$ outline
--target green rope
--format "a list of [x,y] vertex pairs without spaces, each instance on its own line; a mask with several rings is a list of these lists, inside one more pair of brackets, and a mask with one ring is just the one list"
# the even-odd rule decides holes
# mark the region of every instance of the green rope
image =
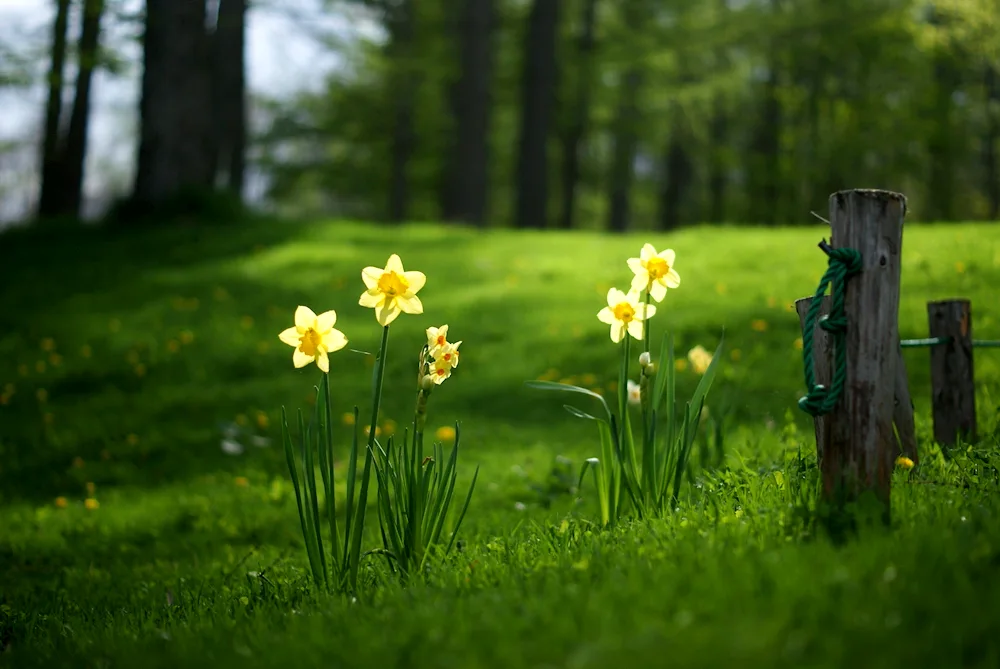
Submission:
[[[910,347],[929,347],[948,344],[952,342],[953,337],[934,337],[922,339],[911,339],[901,340],[900,345],[905,348]],[[973,348],[1000,348],[1000,341],[996,340],[972,340],[971,344]]]
[[[821,279],[806,316],[803,334],[803,357],[807,394],[798,401],[799,408],[815,417],[830,413],[840,399],[846,380],[846,336],[847,322],[844,310],[847,278],[861,271],[862,257],[857,250],[849,248],[833,249],[824,241],[819,245],[829,257],[828,268]],[[835,351],[833,377],[829,388],[815,382],[813,351],[813,334],[818,319],[820,327],[832,335]],[[831,289],[832,304],[829,315],[819,318],[822,299],[829,285]]]
[[972,345],[975,349],[976,347],[983,348],[1000,348],[1000,340],[973,340]]

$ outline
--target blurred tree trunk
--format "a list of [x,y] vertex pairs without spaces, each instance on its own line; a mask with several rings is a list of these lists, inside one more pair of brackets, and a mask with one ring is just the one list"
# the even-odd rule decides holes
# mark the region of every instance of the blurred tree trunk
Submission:
[[683,113],[679,106],[675,102],[672,116],[672,125],[669,139],[666,145],[663,158],[663,178],[661,182],[659,209],[659,226],[661,230],[667,231],[675,229],[680,226],[680,213],[686,197],[691,191],[693,163],[685,145],[689,135]]
[[146,0],[146,21],[143,42],[143,69],[140,106],[140,140],[133,200],[144,205],[155,205],[189,189],[208,190],[213,184],[214,152],[210,47],[205,28],[206,10],[204,0]]
[[[630,226],[630,198],[634,175],[634,166],[637,148],[640,114],[638,97],[645,76],[639,64],[642,55],[635,55],[620,81],[618,105],[613,123],[614,133],[609,195],[609,210],[608,229],[614,232],[625,232]],[[625,26],[628,33],[635,35],[641,31],[644,18],[640,0],[621,0]]]
[[998,180],[997,157],[997,144],[1000,133],[1000,88],[997,71],[992,65],[987,65],[984,80],[986,107],[986,131],[983,138],[982,155],[984,189],[988,202],[988,214],[989,220],[996,220],[1000,214],[1000,180]]
[[713,103],[712,115],[709,123],[710,151],[708,183],[709,197],[709,205],[708,218],[711,222],[720,223],[726,220],[726,207],[727,165],[726,156],[728,152],[729,126],[729,119],[725,100],[722,95],[717,95]]
[[522,67],[522,92],[520,129],[516,175],[515,225],[519,228],[546,228],[548,202],[548,141],[554,108],[557,81],[556,54],[559,0],[533,0],[529,15]]
[[414,42],[415,16],[414,0],[405,0],[395,5],[386,5],[386,19],[389,35],[388,49],[391,63],[390,94],[393,104],[393,125],[391,145],[389,206],[388,218],[392,222],[403,222],[408,216],[410,189],[408,174],[409,164],[415,150],[417,141],[415,126],[416,101],[419,73],[413,65],[415,57]]
[[213,90],[214,132],[216,145],[214,174],[225,176],[225,187],[238,198],[242,198],[245,176],[246,130],[245,56],[246,0],[219,0],[218,19],[215,33],[212,39],[214,74]]
[[38,217],[48,217],[56,214],[60,165],[59,154],[60,134],[60,123],[62,111],[62,96],[67,40],[68,20],[70,0],[56,0],[56,15],[53,25],[50,65],[47,79],[48,93],[44,123]]
[[455,122],[455,129],[449,155],[445,162],[442,195],[442,213],[444,220],[465,222],[485,227],[487,219],[490,175],[490,115],[493,98],[492,92],[494,75],[496,16],[495,0],[465,0],[457,25],[461,70],[458,78],[450,92],[451,107]]
[[78,58],[79,62],[74,101],[63,152],[62,161],[64,165],[60,213],[69,216],[78,217],[81,213],[83,186],[89,127],[91,84],[98,57],[101,19],[105,8],[104,0],[85,0],[84,4],[81,31],[78,46]]
[[776,56],[772,55],[766,80],[761,91],[760,116],[751,142],[747,181],[749,190],[747,194],[750,222],[754,224],[775,223],[779,218],[779,148],[782,117],[782,109],[777,93],[779,78]]
[[576,51],[577,57],[577,77],[575,94],[571,110],[571,121],[563,137],[562,155],[562,177],[561,181],[562,197],[559,227],[563,229],[572,229],[574,225],[575,209],[577,188],[580,177],[581,153],[586,136],[590,113],[590,91],[594,84],[593,78],[595,51],[595,29],[597,0],[584,0]]

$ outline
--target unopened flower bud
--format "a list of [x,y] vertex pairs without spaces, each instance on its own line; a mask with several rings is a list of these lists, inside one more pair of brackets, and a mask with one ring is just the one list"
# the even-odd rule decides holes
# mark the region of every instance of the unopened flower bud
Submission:
[[651,364],[651,354],[647,351],[645,351],[639,355],[639,365],[644,368]]
[[420,389],[425,392],[428,392],[433,389],[434,385],[434,380],[432,376],[426,373],[421,379],[420,384]]

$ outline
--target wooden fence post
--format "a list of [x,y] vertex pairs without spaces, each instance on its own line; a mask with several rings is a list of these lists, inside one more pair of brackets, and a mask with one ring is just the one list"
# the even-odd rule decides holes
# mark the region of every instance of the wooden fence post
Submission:
[[891,479],[897,447],[893,427],[893,418],[897,360],[899,356],[898,316],[901,264],[902,228],[907,202],[903,195],[887,191],[859,189],[834,193],[830,198],[830,216],[833,248],[855,248],[861,255],[861,273],[848,278],[845,298],[846,334],[846,382],[840,402],[829,415],[829,438],[824,448],[823,477],[832,487],[824,487],[824,497],[838,509],[843,509],[850,502],[864,502],[864,497],[873,497],[882,522],[889,523]]
[[[912,401],[908,385],[908,376],[902,354],[902,347],[898,344],[894,389],[893,423],[898,437],[898,444],[894,451],[894,458],[901,454],[911,459],[916,465],[919,461]],[[832,354],[832,341],[826,331],[818,327],[813,336],[814,375],[816,383],[829,387],[831,382]],[[829,438],[829,422],[825,416],[819,416],[814,419],[815,436],[817,447],[817,456],[821,472],[828,471],[822,464],[826,444]],[[795,307],[799,317],[800,325],[804,332],[806,315],[813,298],[807,297],[795,300]],[[824,296],[819,312],[822,317],[830,313],[831,296]],[[823,479],[824,490],[833,490],[833,480]]]
[[974,441],[976,436],[975,391],[974,387],[971,306],[969,300],[957,299],[927,303],[930,337],[950,337],[950,342],[930,347],[933,418],[933,430],[935,441],[942,446],[954,446],[959,440]]

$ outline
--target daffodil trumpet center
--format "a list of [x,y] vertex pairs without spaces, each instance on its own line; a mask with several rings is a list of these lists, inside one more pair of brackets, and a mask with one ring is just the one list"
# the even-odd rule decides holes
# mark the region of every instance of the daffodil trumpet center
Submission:
[[667,275],[670,270],[669,264],[662,258],[658,256],[654,256],[647,261],[646,268],[649,275],[652,280],[657,280]]
[[613,311],[615,318],[626,325],[635,319],[636,312],[635,308],[628,302],[620,302],[613,307]]
[[409,283],[405,277],[395,272],[390,271],[382,274],[377,283],[379,291],[392,298],[405,294],[409,287]]
[[313,328],[307,328],[300,336],[300,341],[299,350],[306,355],[315,357],[322,344],[322,335]]

